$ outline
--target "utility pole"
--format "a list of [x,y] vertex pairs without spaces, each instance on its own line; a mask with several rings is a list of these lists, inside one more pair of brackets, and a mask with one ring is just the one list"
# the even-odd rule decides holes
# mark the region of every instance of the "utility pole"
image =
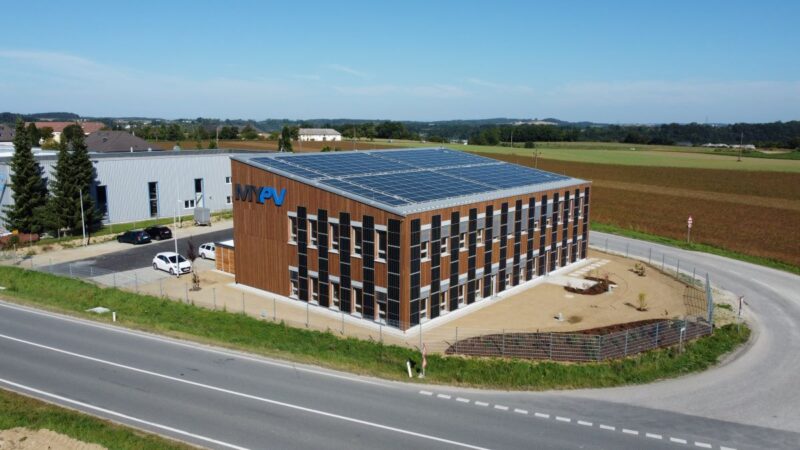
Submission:
[[513,139],[514,129],[514,125],[512,124],[510,140],[510,145],[513,151]]
[[175,252],[176,256],[175,263],[176,267],[175,274],[176,278],[179,278],[180,274],[180,267],[178,261],[178,249],[177,234],[178,207],[180,203],[179,188],[179,183],[176,177],[176,187],[175,191],[176,195],[176,201],[174,211],[174,217],[173,236]]
[[740,144],[739,149],[737,162],[741,162],[741,158],[743,149],[743,130],[740,135]]
[[83,187],[79,188],[79,197],[81,213],[82,225],[82,242],[83,246],[86,246],[86,233],[85,220],[83,202],[82,192],[82,188]]

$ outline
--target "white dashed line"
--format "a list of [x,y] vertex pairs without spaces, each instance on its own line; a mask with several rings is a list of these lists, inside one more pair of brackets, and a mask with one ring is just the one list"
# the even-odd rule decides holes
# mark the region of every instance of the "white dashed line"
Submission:
[[647,432],[645,436],[648,438],[659,439],[659,440],[662,439],[662,435],[658,434],[648,433]]
[[695,446],[703,448],[712,448],[711,444],[695,441]]
[[720,450],[737,450],[734,448],[726,447],[724,446],[720,446]]
[[422,395],[431,396],[433,395],[433,393],[429,391],[425,391],[423,390],[418,392]]
[[479,401],[475,401],[474,403],[476,406],[480,406],[485,407],[489,406],[489,403]]
[[470,401],[469,399],[460,397],[458,397],[457,396],[456,401],[464,403],[469,403]]
[[577,424],[584,426],[588,426],[590,427],[594,425],[592,424],[594,423],[590,422],[580,420],[576,422],[579,423]]
[[686,444],[687,444],[687,441],[684,439],[670,437],[670,441],[675,443]]
[[446,399],[450,399],[451,397],[450,395],[444,394],[437,394],[438,399],[439,398]]
[[632,430],[623,428],[622,431],[624,433],[634,435],[639,435],[639,432],[635,430]]
[[494,405],[494,408],[500,410],[507,411],[509,408],[507,406],[499,405]]
[[551,415],[547,414],[537,412],[533,414],[539,418],[543,418],[548,419],[551,417],[549,416]]
[[571,422],[571,419],[566,417],[556,416],[556,419],[557,421],[568,422],[568,423]]
[[515,408],[514,411],[516,413],[528,415],[528,411],[523,409]]
[[599,427],[601,429],[612,431],[614,431],[617,429],[613,426],[610,426],[602,424],[600,424]]

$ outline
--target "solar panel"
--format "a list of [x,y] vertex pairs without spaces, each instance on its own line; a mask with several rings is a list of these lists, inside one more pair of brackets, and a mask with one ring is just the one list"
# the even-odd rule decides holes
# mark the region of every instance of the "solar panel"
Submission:
[[273,156],[252,158],[253,162],[264,166],[267,170],[273,168],[346,193],[390,206],[401,207],[422,203],[491,193],[500,190],[570,180],[570,177],[499,161],[456,150],[438,148],[434,149],[395,150],[304,154],[277,154]]

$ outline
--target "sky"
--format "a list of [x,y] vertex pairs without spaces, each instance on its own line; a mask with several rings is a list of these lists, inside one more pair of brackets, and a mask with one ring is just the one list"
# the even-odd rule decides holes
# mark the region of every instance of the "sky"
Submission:
[[430,121],[503,117],[539,118],[616,123],[704,122],[716,123],[800,120],[800,1],[546,1],[385,1],[361,2],[182,1],[84,2],[16,1],[4,5],[0,44],[0,110],[21,113],[68,111],[85,116],[187,118],[344,118]]

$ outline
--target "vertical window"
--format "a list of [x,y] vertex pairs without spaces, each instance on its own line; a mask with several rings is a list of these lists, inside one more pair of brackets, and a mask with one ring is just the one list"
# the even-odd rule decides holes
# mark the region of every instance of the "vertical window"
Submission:
[[225,179],[225,183],[227,184],[231,184],[231,178],[230,176],[226,176]]
[[507,270],[505,277],[505,284],[506,288],[510,287],[512,284],[512,272],[511,270]]
[[485,229],[481,229],[476,231],[476,245],[480,246],[483,245],[485,232]]
[[419,318],[420,322],[427,320],[428,315],[427,314],[428,311],[429,297],[423,297],[419,302]]
[[459,249],[463,251],[464,249],[465,251],[467,242],[466,236],[466,232],[463,232],[459,234]]
[[288,219],[289,238],[289,242],[296,244],[297,242],[297,218],[289,216]]
[[359,315],[362,314],[363,306],[363,292],[362,288],[354,288],[351,290],[352,294],[352,298],[354,306],[354,312]]
[[290,297],[294,298],[298,298],[298,281],[294,279],[290,281],[291,292],[290,290]]
[[459,306],[464,304],[465,296],[465,285],[463,284],[459,285],[457,290],[458,294],[458,302]]
[[421,260],[427,260],[428,258],[428,241],[425,241],[420,243],[420,256]]
[[386,260],[387,244],[387,238],[386,231],[382,230],[377,230],[376,235],[377,233],[377,243],[376,247],[377,253],[377,260]]
[[448,237],[442,237],[441,240],[441,247],[440,251],[441,255],[447,255],[449,252]]
[[319,283],[317,278],[309,278],[309,288],[311,292],[311,301],[314,303],[318,303],[319,293]]
[[148,182],[149,205],[150,213],[150,217],[158,217],[159,213],[158,208],[158,182]]
[[353,233],[353,256],[361,256],[362,252],[362,228],[358,227],[352,227]]
[[377,314],[377,320],[382,323],[386,323],[387,299],[387,294],[383,292],[376,292]]
[[340,300],[340,296],[339,283],[331,282],[330,285],[330,297],[331,301],[330,304],[330,308],[339,310]]
[[444,290],[440,293],[439,300],[439,305],[440,313],[446,312],[447,310],[447,304],[448,290]]
[[317,221],[309,219],[308,222],[310,230],[309,237],[310,240],[309,245],[313,247],[316,247],[318,243],[318,236]]
[[483,277],[480,277],[476,279],[476,289],[475,296],[476,300],[483,298],[483,288],[482,290],[483,282]]
[[231,196],[227,196],[226,199],[226,204],[230,205],[232,203],[231,198]]
[[534,228],[535,230],[539,230],[539,221],[537,218],[534,222]]
[[549,215],[548,214],[546,221],[546,226],[547,228],[551,227],[552,217]]
[[330,250],[338,252],[339,248],[339,224],[334,223],[330,223]]

